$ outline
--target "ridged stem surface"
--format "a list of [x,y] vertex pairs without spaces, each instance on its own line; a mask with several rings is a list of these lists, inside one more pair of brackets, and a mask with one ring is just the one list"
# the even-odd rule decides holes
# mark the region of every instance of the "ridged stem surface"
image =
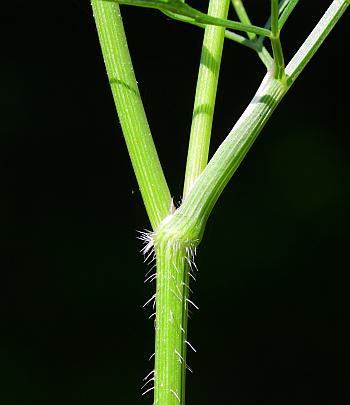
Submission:
[[[225,35],[225,28],[214,26],[207,26],[205,30],[202,48],[196,91],[188,152],[183,198],[188,194],[193,184],[207,164],[210,142],[215,104],[222,53]],[[230,0],[211,0],[209,4],[208,15],[223,18],[227,17]]]
[[188,297],[188,286],[185,282],[186,274],[189,270],[187,259],[190,250],[189,246],[173,238],[172,235],[156,234],[155,239],[155,250],[157,261],[156,315],[155,363],[154,380],[154,403],[161,405],[185,405],[186,346],[187,338],[186,334]]
[[106,69],[108,77],[123,133],[145,206],[153,229],[160,223],[163,218],[169,214],[171,205],[171,199],[170,194],[159,160],[145,113],[133,69],[118,3],[112,3],[99,0],[92,0],[91,2]]

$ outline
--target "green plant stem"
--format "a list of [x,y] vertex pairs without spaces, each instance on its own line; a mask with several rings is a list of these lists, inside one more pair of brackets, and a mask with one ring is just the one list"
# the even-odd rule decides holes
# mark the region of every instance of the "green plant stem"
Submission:
[[157,261],[156,319],[155,359],[154,386],[154,403],[161,405],[184,405],[185,401],[186,342],[186,322],[184,323],[183,310],[187,315],[187,305],[188,287],[184,285],[185,274],[187,270],[186,253],[186,246],[173,239],[168,235],[163,234],[162,237],[155,238],[155,249]]
[[[327,11],[322,19],[305,42],[285,70],[291,75],[288,81],[276,79],[272,74],[268,72],[252,101],[198,178],[179,209],[159,225],[154,238],[159,245],[165,244],[162,250],[158,253],[162,268],[158,270],[168,275],[164,280],[170,280],[174,267],[172,263],[179,263],[175,268],[181,268],[181,277],[185,277],[185,270],[180,266],[181,260],[185,255],[183,247],[179,256],[170,253],[173,248],[168,249],[168,254],[165,246],[182,246],[192,247],[198,244],[203,234],[206,222],[217,200],[228,182],[277,106],[284,96],[297,76],[307,63],[349,5],[348,1],[333,1],[332,5]],[[168,348],[168,361],[174,367],[175,359],[170,357],[173,350]],[[169,402],[158,402],[162,405],[177,404],[169,393]],[[166,319],[162,325],[166,328],[174,328],[170,325],[166,325]],[[164,374],[169,372],[164,362]],[[171,393],[169,384],[166,391]],[[180,381],[180,377],[176,376],[176,382]],[[164,329],[163,334],[168,334]],[[163,389],[159,385],[158,390]],[[173,331],[170,336],[175,335]],[[170,291],[170,284],[167,289]],[[178,252],[179,248],[174,249]],[[165,318],[167,313],[163,314]]]
[[123,4],[127,5],[144,7],[157,9],[165,13],[173,18],[184,22],[184,17],[186,17],[186,22],[190,22],[189,19],[194,23],[219,26],[245,32],[252,32],[259,35],[270,37],[271,35],[271,31],[267,29],[253,25],[248,25],[238,22],[221,18],[209,16],[184,3],[180,0],[99,0],[102,1]]
[[[209,25],[205,29],[200,62],[193,113],[188,152],[183,194],[184,200],[195,181],[205,167],[208,161],[208,157],[213,118],[222,53],[225,35],[225,28]],[[183,293],[182,322],[183,339],[182,346],[182,379],[181,404],[185,404],[185,390],[187,349],[186,345],[187,337],[188,312],[189,276],[189,268],[185,261],[183,266],[182,295]],[[227,18],[230,0],[210,0],[207,15],[224,19]]]
[[[200,173],[207,164],[212,124],[216,95],[225,31],[224,27],[208,26],[205,29],[194,107],[186,172],[184,191],[185,196]],[[181,274],[180,284],[177,289],[178,296],[181,291],[182,306],[176,307],[179,311],[175,317],[181,319],[180,332],[177,336],[182,340],[173,339],[172,343],[176,346],[169,345],[170,352],[173,356],[174,351],[181,354],[180,361],[175,355],[175,364],[171,363],[171,368],[166,371],[177,375],[181,369],[181,380],[177,379],[180,386],[174,386],[170,393],[170,400],[174,400],[177,392],[182,405],[185,402],[186,359],[187,343],[188,299],[189,269],[186,261],[182,260],[176,267]],[[230,0],[212,0],[209,5],[208,15],[226,19]],[[167,395],[168,388],[162,390],[161,385],[157,380],[159,375],[164,376],[160,368],[163,363],[159,358],[162,347],[156,345],[156,369],[155,401],[159,400],[159,395]],[[171,272],[172,264],[163,267]],[[163,314],[160,308],[160,315],[157,311],[157,319]],[[159,271],[163,274],[162,268],[158,267]],[[174,278],[168,275],[166,279]],[[165,332],[159,329],[159,334]],[[162,381],[166,377],[161,377]]]
[[284,60],[282,48],[280,38],[280,32],[278,26],[279,9],[278,0],[271,0],[271,33],[272,31],[271,42],[272,47],[275,66],[274,77],[277,79],[282,79],[284,75]]
[[221,193],[246,154],[288,89],[286,83],[274,78],[269,71],[264,79],[255,96],[229,134],[213,156],[204,170],[198,178],[187,197],[177,211],[172,215],[171,220],[160,224],[158,231],[171,234],[176,234],[178,238],[182,240],[199,241],[203,234],[206,222],[212,209]]
[[[208,157],[213,118],[217,89],[225,32],[225,28],[213,26],[207,26],[205,29],[195,98],[191,129],[184,186],[183,197],[185,199],[195,181],[205,167],[208,161]],[[221,18],[227,17],[230,0],[211,0],[209,4],[208,15]]]
[[180,375],[178,361],[175,350],[179,350],[181,336],[178,325],[180,317],[177,311],[184,311],[180,306],[181,301],[186,302],[186,295],[178,296],[181,289],[181,277],[186,281],[186,273],[183,266],[186,248],[190,249],[199,243],[208,217],[218,197],[277,105],[287,90],[285,85],[268,73],[256,95],[241,118],[210,161],[206,168],[198,178],[181,206],[174,214],[163,221],[158,228],[154,237],[157,255],[157,306],[156,337],[155,403],[162,405],[184,405],[184,401],[176,401],[180,396]]
[[118,113],[120,122],[134,170],[148,215],[153,229],[169,214],[171,205],[171,197],[159,160],[153,141],[134,74],[118,4],[114,4],[98,0],[92,0],[91,2],[108,77],[114,99]]
[[286,67],[286,72],[289,84],[293,83],[317,51],[323,42],[350,5],[350,0],[334,0],[308,37]]
[[[241,35],[226,29],[225,32],[225,38],[226,38],[240,44],[245,46],[257,52],[259,57],[268,69],[271,65],[273,61],[271,56],[265,47],[256,40],[254,41],[247,38]],[[204,28],[207,26],[204,24],[198,23],[193,20],[193,18],[188,17],[184,16],[180,16],[163,10],[163,13],[171,18],[200,27],[200,28]]]
[[[256,51],[259,57],[268,69],[271,67],[273,60],[270,54],[265,47],[261,44],[257,44],[257,35],[251,32],[247,32],[248,38],[252,44],[252,48]],[[241,22],[247,25],[251,24],[250,18],[247,13],[242,0],[232,0],[232,3],[238,17]],[[228,37],[227,33],[225,37]]]
[[[294,0],[281,0],[279,3],[278,8],[278,13],[280,17],[290,2]],[[266,22],[264,26],[265,29],[271,29],[271,15]],[[266,37],[264,36],[259,36],[257,40],[258,45],[262,45]]]
[[241,35],[226,29],[225,32],[225,36],[226,38],[243,45],[247,46],[247,47],[256,51],[257,51],[257,49],[254,41],[252,41]]
[[[232,3],[238,17],[241,22],[250,26],[251,22],[243,4],[242,0],[232,0]],[[249,39],[253,39],[253,41],[256,37],[256,34],[248,32],[247,34]]]
[[303,44],[286,68],[287,80],[276,79],[272,74],[268,72],[257,92],[245,111],[214,155],[193,186],[191,191],[180,207],[166,223],[162,223],[158,229],[165,233],[176,234],[179,239],[197,241],[201,239],[209,215],[221,193],[267,121],[290,87],[307,64],[340,18],[345,12],[350,4],[350,0],[334,0],[320,21]]
[[[154,392],[156,405],[184,405],[184,369],[186,361],[186,352],[184,343],[186,335],[188,285],[186,281],[188,276],[187,260],[191,258],[191,252],[200,241],[209,215],[221,193],[273,112],[291,86],[349,5],[349,0],[334,0],[320,21],[286,68],[287,80],[279,79],[269,71],[251,102],[243,114],[207,165],[197,178],[193,178],[193,184],[180,206],[173,214],[169,215],[170,197],[148,127],[134,77],[118,7],[99,0],[93,0],[92,3],[101,44],[107,70],[123,130],[136,174],[154,230],[153,238],[157,262],[155,383]],[[276,9],[274,9],[272,23],[276,32]],[[203,157],[194,155],[194,159],[203,159]]]
[[280,31],[283,27],[289,16],[294,9],[297,4],[298,4],[299,0],[289,0],[287,4],[279,18],[278,23],[278,27]]
[[[251,49],[256,50],[256,47],[253,41],[251,41],[245,37],[241,35],[226,29],[225,32],[225,36],[226,38],[238,43],[246,46],[250,48]],[[163,10],[162,12],[169,17],[179,21],[194,25],[201,28],[205,28],[206,24],[196,22],[192,18],[185,16],[179,15],[165,11]]]

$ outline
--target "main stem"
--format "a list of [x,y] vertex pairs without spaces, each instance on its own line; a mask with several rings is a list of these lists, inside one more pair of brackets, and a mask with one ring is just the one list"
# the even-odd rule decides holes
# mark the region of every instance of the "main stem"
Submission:
[[173,238],[169,235],[165,235],[155,240],[155,250],[157,261],[156,315],[155,365],[154,384],[154,404],[163,405],[184,405],[185,393],[186,349],[186,322],[184,324],[184,310],[187,317],[188,293],[188,286],[184,281],[188,270],[187,259],[189,252],[188,246],[180,241]]

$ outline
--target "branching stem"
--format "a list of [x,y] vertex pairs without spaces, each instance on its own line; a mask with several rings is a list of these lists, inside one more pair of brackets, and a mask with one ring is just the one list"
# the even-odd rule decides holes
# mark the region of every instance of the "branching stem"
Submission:
[[334,0],[322,18],[293,58],[286,68],[286,80],[281,81],[268,72],[257,92],[245,111],[214,155],[193,186],[188,196],[166,225],[168,232],[179,232],[191,240],[200,240],[210,213],[223,190],[265,124],[281,100],[300,73],[305,67],[339,19],[345,12],[350,4],[350,0]]
[[213,156],[204,170],[198,178],[187,197],[179,208],[165,225],[167,232],[172,233],[177,232],[182,235],[186,235],[189,240],[200,240],[204,231],[205,225],[210,213],[223,190],[237,168],[250,148],[256,138],[270,117],[274,110],[288,90],[286,83],[274,78],[272,74],[268,72],[255,96],[229,134]]
[[[273,60],[270,54],[267,49],[262,45],[264,44],[259,44],[257,40],[258,38],[256,34],[249,32],[247,32],[248,37],[251,44],[251,48],[255,50],[261,60],[265,65],[268,70],[271,67]],[[241,22],[248,25],[252,23],[247,13],[242,0],[232,0],[232,3],[238,17]],[[228,34],[225,35],[229,38]],[[249,46],[248,44],[245,45]]]
[[[156,347],[154,381],[155,405],[184,405],[187,328],[188,279],[189,269],[188,264],[196,247],[202,238],[206,222],[219,196],[277,106],[349,5],[350,0],[334,0],[318,24],[285,69],[279,35],[285,17],[278,18],[282,9],[286,10],[284,16],[288,16],[296,4],[297,0],[284,0],[278,5],[278,0],[271,0],[271,31],[240,23],[231,23],[226,21],[228,0],[210,0],[210,10],[215,17],[198,14],[196,10],[187,8],[185,4],[174,0],[171,4],[178,6],[199,24],[217,23],[221,28],[211,26],[206,28],[194,112],[183,203],[174,213],[169,215],[170,195],[151,136],[133,71],[118,5],[115,0],[91,0],[108,76],[131,159],[153,229],[151,240],[154,246],[157,264],[156,321]],[[207,165],[212,118],[225,29],[229,24],[257,35],[268,35],[271,39],[276,70],[269,70],[253,99]],[[159,1],[123,0],[127,4],[145,3],[159,6]],[[251,33],[249,41],[262,45],[262,40],[256,41]],[[247,19],[240,9],[241,19]]]

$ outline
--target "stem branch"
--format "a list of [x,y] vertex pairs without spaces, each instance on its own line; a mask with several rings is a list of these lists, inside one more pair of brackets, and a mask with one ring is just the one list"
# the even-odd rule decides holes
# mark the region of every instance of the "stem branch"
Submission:
[[121,16],[118,4],[97,0],[91,1],[97,29],[108,77],[123,133],[145,206],[153,229],[169,214],[171,205],[171,197],[152,138],[135,77],[128,48]]
[[288,90],[286,83],[276,79],[268,72],[254,97],[243,114],[224,141],[215,153],[204,170],[198,178],[183,203],[166,224],[162,225],[166,228],[168,232],[177,232],[184,235],[190,240],[200,240],[204,231],[205,224],[214,205],[228,182],[248,151],[258,135],[272,114],[274,110]]
[[292,12],[295,7],[299,1],[300,0],[289,0],[286,4],[286,5],[282,13],[279,18],[278,25],[279,30],[281,30],[283,27],[289,16]]
[[325,39],[348,8],[350,4],[350,0],[334,0],[308,37],[290,61],[286,68],[286,72],[289,84],[293,83],[305,67],[322,44]]
[[[194,106],[187,161],[183,198],[185,198],[195,181],[207,164],[214,111],[217,89],[225,32],[225,28],[213,26],[207,26],[205,30],[201,56]],[[208,15],[223,18],[227,17],[230,0],[211,0],[209,4]]]
[[282,79],[284,76],[284,60],[282,48],[280,38],[280,31],[278,25],[279,9],[278,0],[271,0],[271,32],[272,30],[271,42],[273,53],[275,65],[275,69],[274,76],[277,79]]
[[217,200],[228,182],[248,151],[265,124],[290,87],[307,64],[340,18],[345,12],[350,4],[350,0],[334,0],[319,22],[288,65],[286,69],[287,79],[282,81],[277,79],[268,72],[254,97],[243,114],[213,156],[206,167],[196,181],[186,199],[165,226],[169,232],[179,232],[191,240],[200,240],[204,231],[206,221]]

